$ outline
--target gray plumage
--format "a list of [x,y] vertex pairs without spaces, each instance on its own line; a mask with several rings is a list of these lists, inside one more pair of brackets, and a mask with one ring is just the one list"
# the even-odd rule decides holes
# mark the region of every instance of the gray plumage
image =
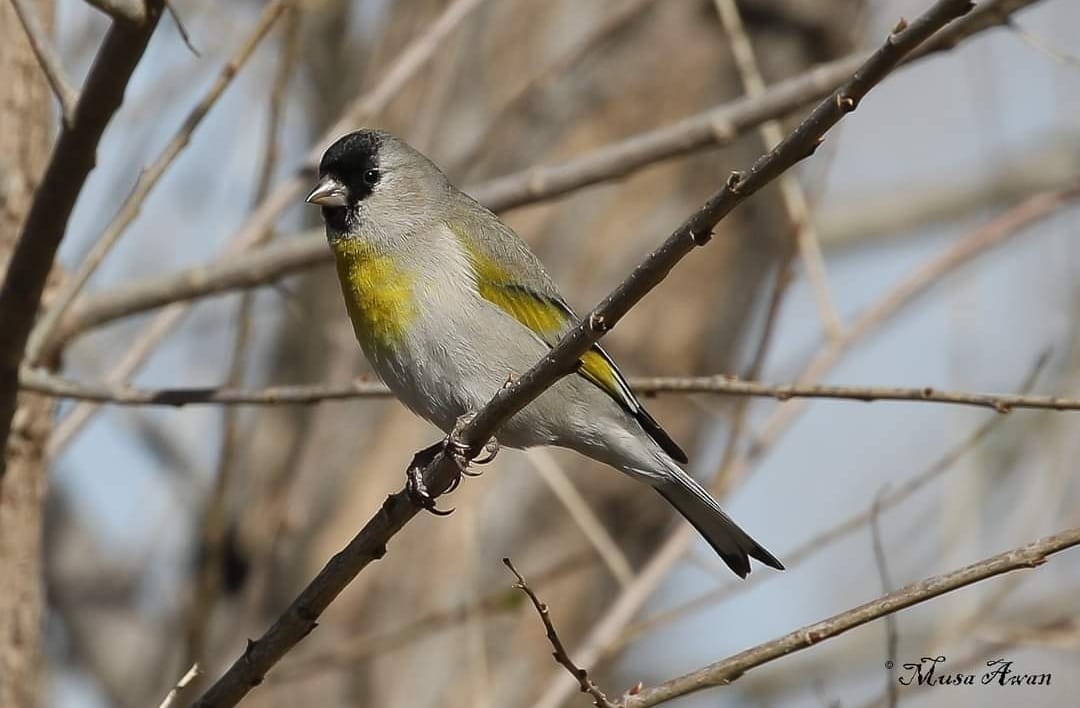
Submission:
[[[357,337],[374,369],[399,399],[419,415],[449,433],[460,416],[483,407],[510,375],[519,375],[535,364],[576,320],[540,262],[521,238],[489,211],[455,188],[430,160],[390,133],[359,130],[340,139],[322,158],[319,183],[308,200],[321,206]],[[676,463],[686,456],[641,405],[604,351],[598,348],[581,374],[565,377],[505,423],[496,435],[501,445],[522,449],[543,444],[570,448],[620,470],[653,487],[689,521],[738,575],[745,576],[750,570],[749,557],[781,570],[780,562],[746,534],[721,509],[715,500]]]

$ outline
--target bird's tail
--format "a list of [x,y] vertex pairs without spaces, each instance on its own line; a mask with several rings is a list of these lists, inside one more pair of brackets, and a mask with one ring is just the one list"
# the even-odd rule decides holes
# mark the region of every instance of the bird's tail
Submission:
[[722,509],[709,493],[682,469],[673,464],[668,464],[670,473],[659,479],[650,480],[659,493],[683,516],[690,522],[734,572],[744,579],[750,571],[750,558],[752,557],[777,570],[784,570],[782,563],[740,528]]

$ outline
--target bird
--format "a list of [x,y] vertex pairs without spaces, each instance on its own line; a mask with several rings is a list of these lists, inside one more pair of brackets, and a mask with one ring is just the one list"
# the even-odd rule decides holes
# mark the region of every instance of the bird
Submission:
[[[454,186],[435,163],[403,140],[381,130],[363,129],[341,136],[322,154],[317,183],[305,200],[320,208],[354,335],[374,371],[404,405],[449,435],[464,416],[483,407],[510,377],[521,375],[541,359],[579,320],[527,243],[493,213]],[[581,357],[575,373],[562,378],[500,427],[495,435],[499,446],[523,449],[541,445],[568,448],[610,466],[653,488],[690,522],[734,573],[745,579],[752,558],[780,571],[782,563],[738,526],[703,487],[682,468],[688,456],[642,405],[610,356],[596,344]]]

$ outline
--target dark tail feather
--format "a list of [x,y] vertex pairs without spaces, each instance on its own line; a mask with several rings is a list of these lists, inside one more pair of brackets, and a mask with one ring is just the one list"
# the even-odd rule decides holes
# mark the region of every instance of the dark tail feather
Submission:
[[750,573],[750,558],[752,557],[777,570],[784,570],[782,563],[741,529],[721,508],[708,492],[682,470],[673,471],[672,475],[654,485],[657,491],[689,521],[733,571],[743,579]]

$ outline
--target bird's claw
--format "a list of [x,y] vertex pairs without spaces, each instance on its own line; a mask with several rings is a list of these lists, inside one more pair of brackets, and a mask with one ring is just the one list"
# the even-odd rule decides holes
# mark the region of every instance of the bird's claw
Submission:
[[[427,486],[423,478],[424,471],[434,460],[439,453],[446,449],[447,444],[445,440],[434,444],[416,453],[408,468],[406,475],[406,492],[412,504],[437,516],[446,516],[452,513],[455,509],[442,510],[437,507],[436,498],[428,491]],[[454,479],[444,493],[448,493],[454,490],[460,482],[460,474]]]
[[[410,500],[417,508],[423,509],[437,516],[446,516],[453,512],[453,508],[446,510],[437,508],[435,496],[430,493],[424,480],[424,471],[435,459],[441,453],[452,458],[457,472],[442,494],[447,494],[457,489],[463,476],[476,477],[482,473],[468,471],[469,461],[469,447],[461,442],[460,431],[472,418],[471,414],[459,418],[451,434],[442,440],[416,453],[407,471],[406,490]],[[496,439],[491,439],[484,446],[482,454],[474,462],[481,465],[491,462],[495,457],[499,449]]]
[[[492,437],[484,446],[482,454],[473,460],[473,464],[478,465],[484,465],[493,461],[497,455],[500,449],[498,441]],[[482,472],[472,472],[464,471],[463,473],[469,476],[480,476]]]
[[[424,481],[423,476],[426,465],[416,465],[414,457],[414,464],[410,465],[407,471],[406,492],[412,504],[418,508],[425,510],[437,516],[447,516],[454,512],[453,508],[445,510],[438,508],[436,498],[430,494]],[[451,492],[459,482],[460,476],[454,480],[446,491]]]

